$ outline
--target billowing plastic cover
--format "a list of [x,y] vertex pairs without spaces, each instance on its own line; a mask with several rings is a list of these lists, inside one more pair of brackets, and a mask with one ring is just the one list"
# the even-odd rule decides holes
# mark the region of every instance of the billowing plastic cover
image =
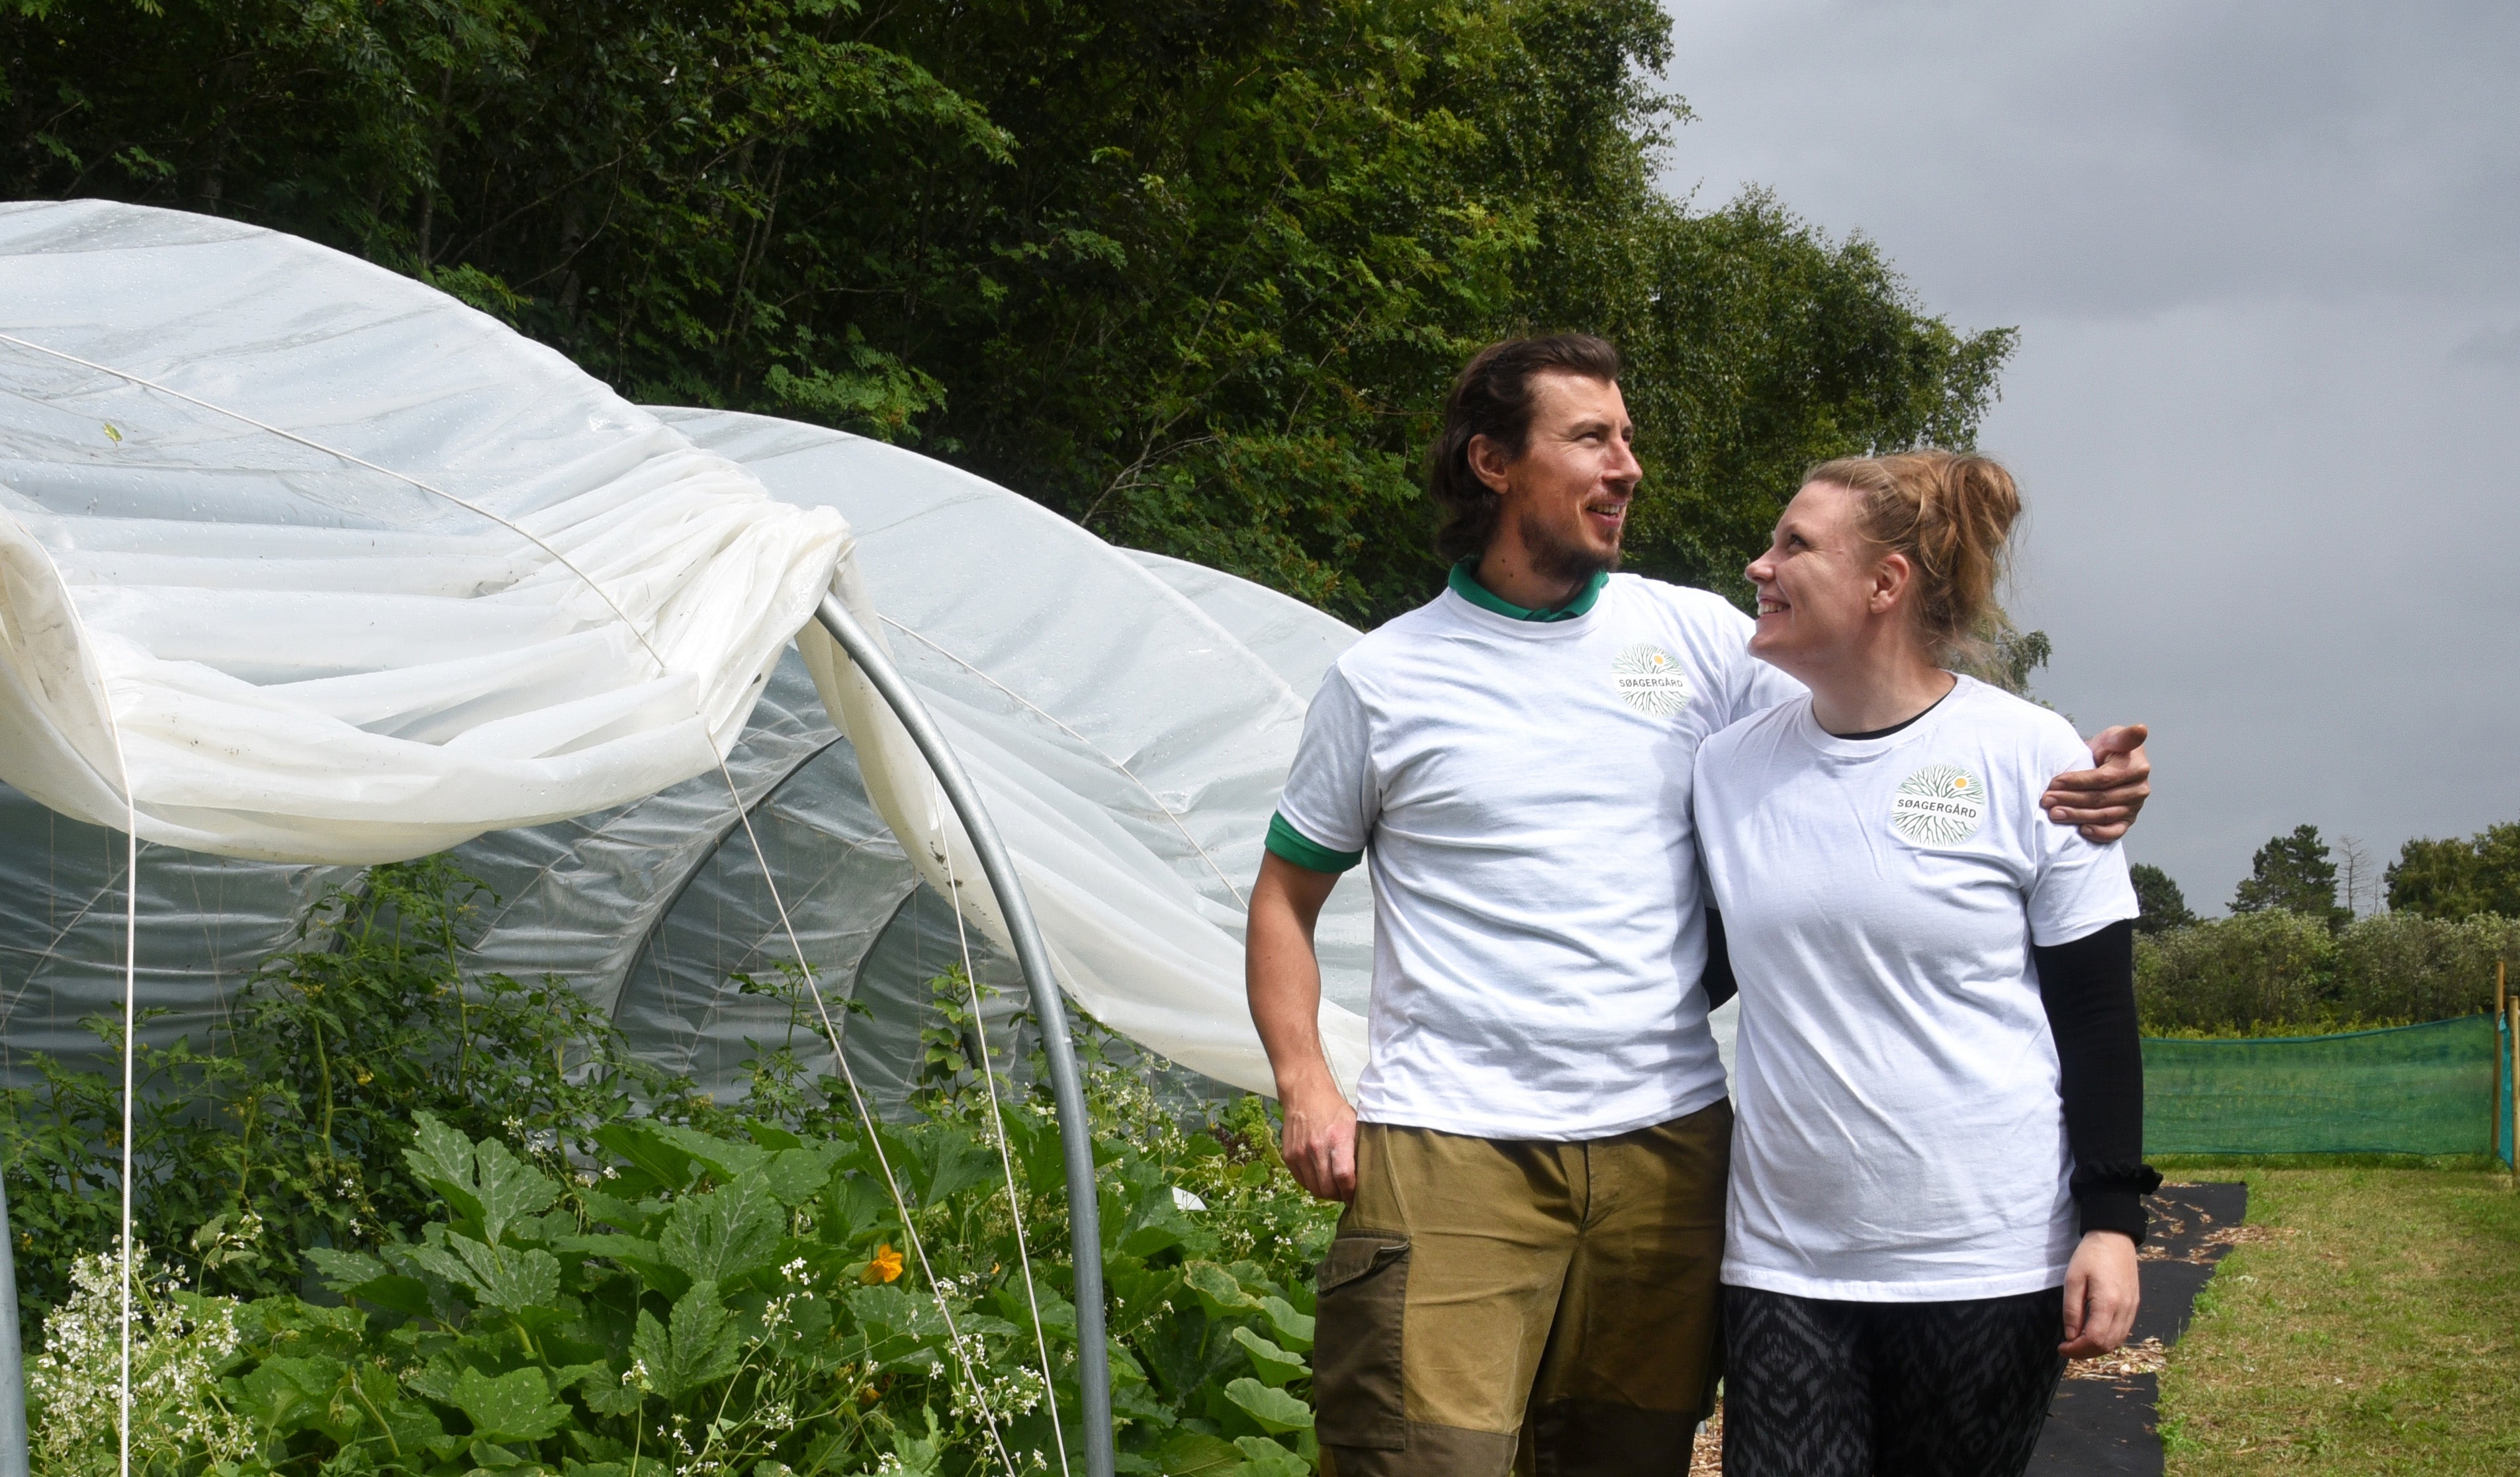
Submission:
[[[13,901],[0,905],[0,1048],[75,1049],[78,1018],[119,996],[119,851],[95,827],[141,835],[143,1005],[172,1007],[160,1031],[207,1022],[338,868],[457,846],[505,899],[480,945],[483,968],[560,973],[612,1010],[641,1051],[723,1085],[773,1021],[729,977],[778,966],[790,925],[825,984],[915,997],[965,946],[1004,983],[1005,927],[967,839],[894,720],[807,616],[828,581],[889,646],[961,752],[1011,845],[1067,990],[1107,1024],[1200,1073],[1265,1092],[1272,1084],[1241,997],[1244,898],[1313,686],[1355,632],[1294,602],[1212,570],[1114,549],[1007,491],[903,450],[786,422],[629,406],[554,354],[423,286],[287,236],[191,214],[74,202],[0,206],[0,777],[64,820],[13,809],[0,840]],[[1324,917],[1325,1038],[1341,1077],[1362,1066],[1371,898],[1352,876]],[[802,635],[771,703],[760,702],[788,636]],[[863,569],[842,513],[865,521]]]
[[[1356,633],[1291,601],[1216,571],[1199,571],[1193,599],[1131,556],[1006,489],[898,447],[788,422],[712,412],[659,412],[698,444],[742,464],[782,499],[836,508],[856,529],[858,552],[843,579],[864,581],[857,597],[954,745],[1006,839],[1067,990],[1103,1023],[1196,1072],[1259,1092],[1275,1090],[1244,1002],[1241,947],[1247,893],[1313,691],[1309,685]],[[887,772],[843,676],[827,667],[829,643],[807,639],[805,661],[853,739],[867,792],[931,888],[960,897],[962,912],[1001,950],[1008,939],[959,826],[900,771]],[[1364,1063],[1362,1008],[1371,975],[1371,893],[1358,873],[1335,889],[1319,927],[1327,989],[1320,1026],[1335,1073],[1351,1082]]]
[[611,807],[712,768],[742,730],[771,665],[826,588],[848,532],[833,513],[779,503],[728,460],[706,453],[543,347],[422,284],[298,239],[200,215],[91,201],[0,204],[0,777],[58,812],[120,829],[199,852],[301,862],[362,863],[423,855],[483,832]]

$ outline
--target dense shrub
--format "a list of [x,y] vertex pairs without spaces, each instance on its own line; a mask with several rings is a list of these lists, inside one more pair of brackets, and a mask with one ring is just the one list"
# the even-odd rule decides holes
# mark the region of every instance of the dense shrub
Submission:
[[2492,1009],[2497,962],[2520,964],[2520,919],[2485,915],[2452,921],[2407,913],[2393,913],[2361,920],[2338,938],[2334,992],[2338,1011],[2350,1017],[2414,1021],[2452,1018]]
[[2450,1018],[2492,1009],[2497,960],[2520,963],[2520,920],[2486,917],[2454,922],[2404,914],[2373,916],[2333,934],[2324,919],[2271,910],[2171,929],[2137,940],[2137,994],[2143,1028],[2149,1033],[2258,1034],[2310,1033]]
[[[266,961],[212,1037],[137,1052],[135,1234],[183,1263],[186,1280],[203,1290],[248,1295],[295,1289],[305,1272],[302,1249],[415,1233],[438,1200],[405,1164],[415,1113],[429,1111],[468,1134],[534,1131],[563,1154],[588,1151],[593,1129],[625,1113],[635,1094],[653,1114],[685,1115],[685,1094],[632,1059],[607,1018],[554,976],[527,986],[504,975],[461,976],[461,942],[488,889],[441,858],[371,869],[355,885],[329,890],[300,928],[295,947]],[[119,1213],[119,1074],[72,1071],[36,1054],[37,1084],[0,1092],[0,1171],[5,1171],[22,1294],[37,1315],[68,1292],[73,1258],[112,1245]],[[90,1027],[118,1052],[120,1020],[99,1016]]]
[[2146,1030],[2246,1030],[2318,1019],[2324,1009],[2334,947],[2326,923],[2287,912],[2266,912],[2177,928],[2138,940],[2138,1002]]

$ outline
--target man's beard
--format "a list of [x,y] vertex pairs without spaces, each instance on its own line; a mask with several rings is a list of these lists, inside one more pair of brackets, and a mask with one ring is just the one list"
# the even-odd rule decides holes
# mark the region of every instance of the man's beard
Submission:
[[1534,573],[1552,581],[1579,584],[1620,565],[1621,549],[1615,540],[1606,557],[1581,543],[1570,541],[1533,510],[1526,509],[1517,515],[1516,528]]

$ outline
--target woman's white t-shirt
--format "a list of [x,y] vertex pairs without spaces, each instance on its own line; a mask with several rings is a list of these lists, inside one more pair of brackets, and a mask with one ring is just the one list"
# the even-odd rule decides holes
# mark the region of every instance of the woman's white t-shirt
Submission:
[[2048,821],[2037,802],[2054,774],[2089,765],[2088,750],[2061,716],[1965,677],[1941,703],[1904,730],[1874,740],[1836,738],[1818,726],[1808,699],[1784,702],[1708,738],[1695,759],[1694,807],[1706,870],[1742,1000],[1734,1075],[1736,1108],[1724,1282],[1819,1299],[1878,1302],[1969,1300],[2037,1291],[2061,1284],[2077,1240],[2057,1058],[2041,1001],[2031,948],[2069,942],[2138,912],[2123,854]]

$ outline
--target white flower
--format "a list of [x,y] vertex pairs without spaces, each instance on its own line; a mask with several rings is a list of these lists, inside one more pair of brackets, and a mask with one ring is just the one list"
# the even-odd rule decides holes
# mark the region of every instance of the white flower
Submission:
[[[233,1300],[184,1296],[172,1276],[149,1263],[146,1249],[135,1245],[130,1337],[133,1464],[188,1468],[240,1460],[255,1449],[250,1428],[216,1400],[216,1377],[240,1345]],[[118,1257],[102,1253],[73,1262],[71,1294],[47,1321],[44,1351],[33,1361],[26,1379],[33,1422],[30,1445],[38,1469],[56,1475],[113,1471],[118,1448],[121,1343],[121,1274]]]

